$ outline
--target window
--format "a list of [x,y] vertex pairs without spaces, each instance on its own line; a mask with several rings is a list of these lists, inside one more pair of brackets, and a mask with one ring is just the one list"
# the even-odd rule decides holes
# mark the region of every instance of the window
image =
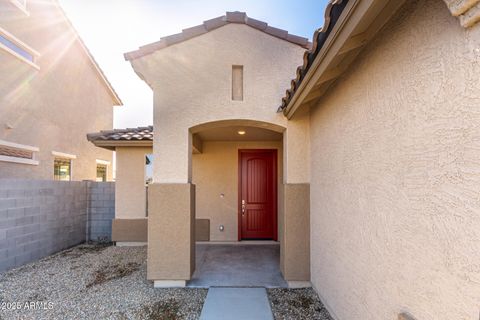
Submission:
[[0,155],[14,157],[25,159],[32,159],[33,155],[33,152],[29,150],[21,149],[5,146],[0,146]]
[[153,182],[153,154],[149,154],[145,155],[145,182],[147,185]]
[[52,151],[52,155],[55,156],[54,163],[54,180],[67,181],[72,181],[72,159],[76,159],[76,155],[65,153],[60,152]]
[[0,34],[0,43],[1,43],[7,47],[23,57],[28,60],[32,62],[34,61],[34,59],[33,55],[28,52],[15,44],[15,43],[4,36],[5,35]]
[[106,182],[107,180],[107,165],[97,163],[96,172],[96,181],[99,182]]
[[27,10],[26,12],[27,0],[10,0],[11,4],[12,3],[21,10],[25,13],[28,14]]
[[110,161],[96,159],[96,181],[99,182],[106,182],[108,177],[108,166],[110,165]]
[[61,158],[55,158],[54,163],[54,180],[65,181],[71,181],[71,167],[72,161],[71,159]]
[[39,68],[35,63],[36,58],[40,54],[34,50],[11,34],[6,31],[0,27],[0,49],[3,49],[17,58],[29,64],[38,70]]
[[145,189],[146,195],[145,200],[146,198],[146,204],[145,208],[146,208],[145,216],[148,217],[148,187],[153,181],[153,167],[154,155],[152,154],[146,154],[145,157],[145,183],[146,187]]
[[232,68],[232,100],[237,101],[243,101],[243,66],[235,66],[235,64]]
[[26,6],[27,0],[11,0],[14,2],[18,3],[21,7],[26,8]]
[[17,163],[34,165],[38,165],[38,161],[35,160],[36,153],[40,150],[36,147],[28,146],[1,140],[0,141],[0,161]]

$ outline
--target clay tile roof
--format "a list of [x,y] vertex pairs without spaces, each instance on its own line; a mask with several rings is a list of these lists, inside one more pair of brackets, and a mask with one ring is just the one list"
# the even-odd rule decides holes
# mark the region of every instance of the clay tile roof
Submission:
[[104,130],[97,133],[93,133],[87,134],[87,139],[92,142],[97,141],[153,141],[153,126],[145,126],[147,127],[128,128],[124,129]]
[[303,65],[298,67],[296,73],[296,78],[291,80],[290,87],[286,92],[285,98],[282,98],[282,103],[277,112],[281,112],[286,109],[304,78],[328,37],[335,24],[349,0],[330,0],[326,8],[324,16],[324,25],[315,31],[313,37],[313,44],[311,48],[304,53],[303,60]]
[[126,60],[133,60],[152,53],[163,48],[185,41],[211,31],[231,23],[244,24],[283,40],[296,44],[307,49],[311,47],[311,44],[307,38],[289,34],[288,31],[272,27],[265,22],[248,17],[245,12],[227,12],[226,15],[205,21],[200,25],[185,29],[180,33],[161,38],[159,41],[149,44],[140,47],[138,50],[123,54]]

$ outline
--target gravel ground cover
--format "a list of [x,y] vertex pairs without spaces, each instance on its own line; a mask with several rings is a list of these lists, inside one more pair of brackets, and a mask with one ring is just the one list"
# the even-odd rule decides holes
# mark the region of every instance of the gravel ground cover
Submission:
[[[0,319],[150,319],[169,320],[198,319],[207,293],[207,289],[189,288],[167,289],[154,289],[152,283],[146,280],[146,247],[117,247],[102,245],[90,245],[84,244],[18,268],[0,274]],[[328,312],[312,289],[291,289],[280,288],[267,290],[275,320],[301,320],[305,319],[332,320]]]
[[276,320],[333,320],[315,292],[312,288],[292,289],[276,288],[274,289],[267,289],[268,295],[274,316]]
[[[166,319],[198,319],[207,293],[206,289],[183,288],[175,289],[154,289],[152,283],[146,280],[146,248],[118,247],[99,245],[81,245],[16,269],[0,274],[0,319]],[[14,307],[21,308],[14,310],[10,310]]]

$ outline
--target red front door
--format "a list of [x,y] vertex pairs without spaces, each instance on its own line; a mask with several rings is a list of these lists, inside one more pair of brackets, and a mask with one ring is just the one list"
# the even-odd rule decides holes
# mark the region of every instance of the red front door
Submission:
[[265,150],[239,150],[239,240],[254,239],[270,239],[277,240],[277,150]]

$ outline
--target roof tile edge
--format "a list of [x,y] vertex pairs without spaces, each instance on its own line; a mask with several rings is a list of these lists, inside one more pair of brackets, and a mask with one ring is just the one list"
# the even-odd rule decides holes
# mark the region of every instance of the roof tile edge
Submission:
[[[290,81],[290,88],[286,91],[285,95],[282,99],[282,102],[277,111],[278,112],[285,112],[289,104],[310,68],[319,52],[329,35],[332,29],[349,0],[330,0],[326,7],[324,15],[324,25],[315,31],[313,37],[313,43],[311,48],[304,52],[303,65],[298,67],[296,71],[296,77]],[[333,16],[334,9],[340,9],[336,12],[338,16]]]
[[203,24],[183,29],[181,33],[175,34],[169,36],[163,37],[159,41],[141,46],[138,50],[131,51],[124,54],[125,61],[128,61],[136,59],[177,43],[183,42],[211,31],[231,23],[244,24],[273,36],[308,49],[311,47],[311,43],[306,38],[288,33],[288,31],[270,26],[265,22],[251,18],[244,12],[234,11],[236,12],[226,12],[226,15],[204,21]]
[[[99,131],[101,132],[89,133],[87,135],[87,140],[91,142],[100,141],[149,141],[153,140],[153,126],[151,125],[149,126],[145,126],[134,128],[117,129],[105,130]],[[127,135],[128,137],[122,139],[121,135]],[[141,137],[135,137],[136,135]]]

